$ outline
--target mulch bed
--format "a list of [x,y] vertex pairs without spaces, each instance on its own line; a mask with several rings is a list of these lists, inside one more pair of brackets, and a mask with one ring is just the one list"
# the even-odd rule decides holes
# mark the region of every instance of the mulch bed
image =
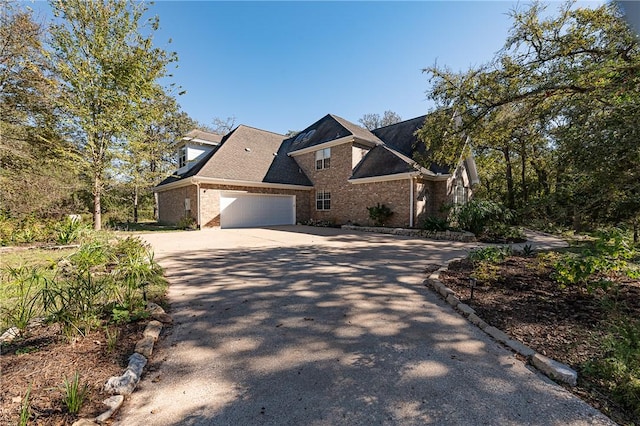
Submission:
[[[30,329],[25,337],[18,338],[8,345],[3,345],[0,360],[2,379],[0,389],[0,424],[18,424],[22,400],[30,386],[31,388],[30,402],[32,415],[30,424],[39,425],[69,425],[80,417],[93,418],[108,409],[101,402],[110,396],[103,389],[108,377],[122,375],[128,364],[128,358],[134,351],[136,342],[141,338],[145,324],[140,322],[120,326],[117,344],[110,352],[107,343],[107,337],[103,329],[98,329],[83,337],[76,338],[71,341],[62,334],[59,325],[41,325]],[[79,373],[81,382],[89,384],[89,394],[78,416],[68,413],[63,402],[63,385],[65,378],[71,379],[76,371]]]
[[570,390],[620,424],[640,423],[640,419],[634,418],[607,397],[605,389],[586,379],[580,370],[584,362],[600,357],[602,349],[598,343],[605,334],[607,322],[612,315],[611,306],[615,305],[617,311],[640,319],[640,281],[620,280],[618,290],[605,293],[600,289],[590,293],[580,288],[561,288],[551,275],[553,269],[538,257],[513,256],[499,264],[492,277],[484,282],[478,281],[472,298],[469,278],[473,272],[473,264],[468,260],[456,261],[449,264],[449,270],[441,274],[441,281],[455,292],[459,299],[471,306],[482,319],[529,347],[546,356],[569,365],[579,372],[578,386]]

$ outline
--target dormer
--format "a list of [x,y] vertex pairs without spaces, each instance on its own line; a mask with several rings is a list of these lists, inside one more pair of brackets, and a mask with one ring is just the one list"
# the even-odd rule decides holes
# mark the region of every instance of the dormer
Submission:
[[186,134],[183,138],[176,142],[175,147],[177,151],[178,169],[177,174],[182,174],[186,172],[204,156],[213,151],[216,147],[220,145],[223,136],[217,134],[195,129]]

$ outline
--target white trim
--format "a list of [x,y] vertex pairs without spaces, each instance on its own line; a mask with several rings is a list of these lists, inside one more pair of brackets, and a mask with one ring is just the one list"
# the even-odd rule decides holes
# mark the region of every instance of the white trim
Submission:
[[155,187],[153,192],[162,192],[168,190],[185,186],[203,184],[214,184],[236,186],[241,186],[261,188],[285,189],[298,190],[305,190],[309,191],[314,189],[314,186],[309,186],[289,184],[283,184],[263,182],[258,182],[237,180],[216,178],[198,177],[191,177],[177,181]]
[[345,137],[333,140],[323,143],[312,146],[298,150],[289,152],[287,155],[291,157],[292,156],[296,156],[317,151],[321,149],[328,148],[336,146],[355,141],[355,138],[351,135]]
[[201,200],[200,187],[200,183],[196,181],[197,197],[197,225],[198,229],[202,229],[201,218]]
[[416,177],[420,175],[420,173],[416,171],[417,172],[410,172],[387,175],[368,177],[363,178],[349,179],[348,182],[354,184],[364,184],[369,183],[390,181],[401,180]]

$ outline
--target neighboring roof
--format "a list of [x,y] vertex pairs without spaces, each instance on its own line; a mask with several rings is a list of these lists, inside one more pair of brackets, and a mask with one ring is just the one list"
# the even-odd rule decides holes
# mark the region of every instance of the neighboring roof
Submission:
[[195,165],[182,175],[169,177],[159,184],[160,186],[190,177],[199,177],[251,182],[286,184],[308,186],[313,186],[308,178],[299,168],[293,159],[286,155],[286,144],[282,144],[285,136],[243,125],[240,125],[223,138],[219,147],[206,155]]
[[223,136],[218,134],[197,129],[193,129],[184,136],[180,141],[194,141],[202,143],[213,144],[219,144],[222,140]]
[[[426,117],[426,115],[418,117],[376,129],[371,132],[390,147],[409,158],[413,160],[416,153],[424,155],[426,151],[424,144],[419,141],[416,132],[423,127]],[[432,163],[428,169],[435,174],[448,174],[451,168]]]
[[352,123],[340,117],[330,114],[328,114],[291,138],[291,148],[288,152],[297,151],[335,140],[350,136],[357,138],[363,141],[369,142],[373,145],[381,144],[383,142],[368,130]]

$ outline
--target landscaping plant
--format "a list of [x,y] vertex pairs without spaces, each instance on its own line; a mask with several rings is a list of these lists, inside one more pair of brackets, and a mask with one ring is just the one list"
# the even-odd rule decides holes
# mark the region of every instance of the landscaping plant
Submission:
[[79,374],[76,370],[71,380],[67,378],[64,379],[63,389],[64,393],[64,403],[70,413],[77,414],[80,410],[89,392],[89,387],[88,383],[81,384]]
[[3,270],[7,280],[3,287],[3,291],[10,297],[3,301],[3,306],[1,310],[3,321],[2,328],[14,326],[23,331],[26,329],[30,321],[38,315],[42,313],[42,306],[40,289],[46,285],[48,279],[43,270],[39,268],[26,266],[14,267],[9,266]]
[[377,203],[377,205],[372,207],[367,207],[370,219],[373,221],[375,226],[384,226],[388,220],[393,214],[392,210],[384,204]]
[[31,416],[30,400],[31,388],[31,384],[28,388],[22,401],[20,412],[19,423],[20,426],[26,426],[28,423]]

